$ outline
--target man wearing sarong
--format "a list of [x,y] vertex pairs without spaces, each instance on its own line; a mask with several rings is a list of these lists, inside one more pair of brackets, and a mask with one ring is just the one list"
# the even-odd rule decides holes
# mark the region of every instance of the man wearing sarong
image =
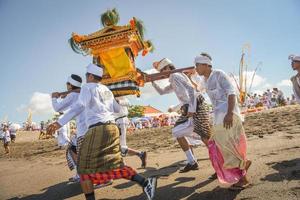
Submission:
[[[57,112],[61,112],[71,108],[72,105],[76,103],[76,102],[78,98],[79,94],[78,90],[76,93],[75,91],[81,88],[82,80],[80,76],[73,74],[67,79],[66,85],[68,91],[73,91],[68,94],[59,101],[60,94],[57,92],[52,93],[52,105],[55,111]],[[82,139],[87,131],[87,126],[85,121],[85,117],[84,113],[82,113],[77,116],[76,117],[76,124],[77,128],[76,137],[76,152],[78,153]],[[69,145],[69,148],[67,149],[66,156],[68,163],[69,168],[70,170],[75,169],[76,173],[75,176],[69,179],[72,182],[76,182],[80,179],[78,174],[77,171],[76,161],[72,155],[74,155],[75,145]]]
[[146,163],[147,153],[144,151],[138,151],[134,149],[128,147],[126,141],[127,129],[129,125],[128,112],[128,107],[130,106],[129,101],[126,97],[117,97],[116,100],[120,106],[120,112],[115,114],[115,118],[117,126],[119,127],[120,133],[120,138],[121,152],[124,157],[128,154],[130,155],[134,155],[138,156],[141,160],[141,167],[144,168],[146,167]]
[[293,86],[294,96],[297,102],[300,103],[300,55],[294,56],[296,55],[293,55],[289,56],[289,58],[291,61],[291,65],[293,70],[297,71],[297,74],[295,76],[291,77],[292,84]]
[[204,53],[194,59],[197,73],[205,78],[205,88],[213,106],[213,119],[212,136],[208,143],[209,153],[211,161],[220,182],[225,185],[230,186],[231,189],[238,190],[245,188],[248,184],[246,176],[247,171],[252,162],[246,159],[246,137],[245,135],[239,108],[237,102],[237,96],[234,87],[229,78],[223,71],[212,69],[212,59],[208,54]]
[[63,118],[49,126],[48,130],[52,133],[73,118],[83,112],[85,112],[85,117],[88,128],[88,130],[82,142],[78,156],[78,172],[80,176],[81,187],[85,195],[86,199],[91,200],[95,199],[93,184],[99,184],[107,182],[109,180],[123,178],[137,182],[143,189],[149,200],[153,200],[156,187],[156,178],[145,178],[138,174],[135,170],[130,167],[125,165],[122,159],[120,148],[119,131],[114,119],[114,113],[119,111],[120,108],[112,93],[105,85],[101,84],[103,69],[91,63],[87,68],[86,78],[88,82],[81,89],[78,100],[74,106],[65,114]]
[[[200,144],[200,137],[193,132],[194,127],[193,123],[193,115],[196,110],[195,99],[196,101],[195,90],[192,84],[189,79],[185,74],[181,73],[174,73],[170,75],[169,80],[170,84],[163,88],[160,87],[157,83],[153,82],[152,83],[153,86],[160,95],[168,94],[174,91],[180,103],[178,106],[172,107],[167,111],[172,112],[181,109],[182,114],[179,118],[175,124],[174,128],[172,130],[172,134],[177,140],[182,149],[185,153],[188,163],[180,171],[182,174],[191,170],[198,170],[198,164],[196,159],[192,151],[191,146]],[[161,72],[170,71],[175,69],[174,64],[167,58],[165,58],[160,61],[153,64],[154,68]]]

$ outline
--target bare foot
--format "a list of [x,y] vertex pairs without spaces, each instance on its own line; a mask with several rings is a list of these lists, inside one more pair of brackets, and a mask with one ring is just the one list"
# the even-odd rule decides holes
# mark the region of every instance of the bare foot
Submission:
[[246,186],[249,186],[249,181],[248,181],[246,176],[244,176],[238,183],[234,184],[229,188],[232,190],[242,190],[248,187]]
[[245,169],[247,172],[250,167],[252,163],[252,161],[251,160],[247,160],[246,162]]

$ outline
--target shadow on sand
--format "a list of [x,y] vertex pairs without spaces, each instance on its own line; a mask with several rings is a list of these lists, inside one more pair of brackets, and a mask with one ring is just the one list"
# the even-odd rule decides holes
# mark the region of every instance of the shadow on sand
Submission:
[[34,194],[24,197],[17,197],[11,198],[8,200],[55,200],[71,198],[71,197],[76,196],[82,193],[82,191],[80,185],[81,184],[76,183],[72,184],[68,184],[68,181],[60,183],[54,185],[47,188],[42,189],[43,193],[39,194]]
[[270,174],[269,174],[260,180],[274,182],[281,182],[285,180],[291,181],[292,180],[300,180],[300,158],[295,158],[297,159],[283,161],[279,162],[275,162],[267,163],[268,166],[270,166],[278,172]]

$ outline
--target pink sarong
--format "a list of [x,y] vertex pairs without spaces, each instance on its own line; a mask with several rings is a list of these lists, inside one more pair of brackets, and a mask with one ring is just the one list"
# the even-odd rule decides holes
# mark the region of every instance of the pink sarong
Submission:
[[245,169],[246,165],[246,155],[247,145],[246,138],[242,124],[241,120],[236,116],[234,116],[233,125],[232,129],[226,129],[221,125],[217,125],[213,127],[213,134],[209,142],[208,146],[209,152],[209,156],[213,166],[216,172],[221,185],[229,186],[238,182],[247,174]]
[[210,159],[214,169],[217,174],[218,179],[221,184],[225,186],[229,186],[236,183],[243,177],[246,175],[246,170],[243,170],[238,168],[226,169],[223,167],[224,163],[224,159],[219,149],[216,144],[213,140],[210,140],[208,144],[209,154]]

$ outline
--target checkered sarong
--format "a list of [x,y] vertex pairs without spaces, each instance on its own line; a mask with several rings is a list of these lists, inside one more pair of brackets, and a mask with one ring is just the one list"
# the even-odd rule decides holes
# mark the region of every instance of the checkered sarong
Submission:
[[[76,143],[75,145],[72,139],[69,143],[68,147],[66,151],[66,156],[67,164],[70,170],[72,171],[76,166],[76,162],[73,158],[72,155],[72,148],[76,147],[76,152],[78,151],[76,146],[78,145]],[[73,135],[73,137],[76,137],[76,135]],[[73,152],[74,154],[74,151]]]
[[135,170],[128,166],[123,166],[125,167],[110,170],[105,172],[99,172],[91,174],[80,174],[80,178],[81,182],[83,181],[90,180],[94,183],[92,184],[104,184],[111,180],[123,178],[126,179],[131,180],[132,177],[138,173]]
[[108,88],[113,91],[115,90],[124,89],[138,89],[137,84],[135,82],[131,81],[122,81],[124,82],[120,82],[107,85]]
[[71,152],[72,150],[71,151],[71,147],[70,144],[66,151],[66,156],[67,164],[69,168],[71,171],[76,167],[76,163],[72,156]]
[[109,124],[103,125],[94,126],[88,130],[84,137],[83,141],[79,148],[78,161],[78,167],[77,169],[79,174],[91,174],[100,172],[104,172],[115,169],[122,168],[124,165],[121,155],[119,138],[120,136],[118,128],[115,124]]
[[211,135],[211,130],[209,122],[209,111],[208,106],[205,102],[205,101],[204,97],[200,94],[197,98],[196,101],[197,103],[196,112],[193,119],[194,119],[194,132],[201,136],[202,139],[209,139]]
[[77,145],[76,149],[77,151],[77,155],[79,155],[79,151],[84,139],[84,136],[81,136],[77,138]]

